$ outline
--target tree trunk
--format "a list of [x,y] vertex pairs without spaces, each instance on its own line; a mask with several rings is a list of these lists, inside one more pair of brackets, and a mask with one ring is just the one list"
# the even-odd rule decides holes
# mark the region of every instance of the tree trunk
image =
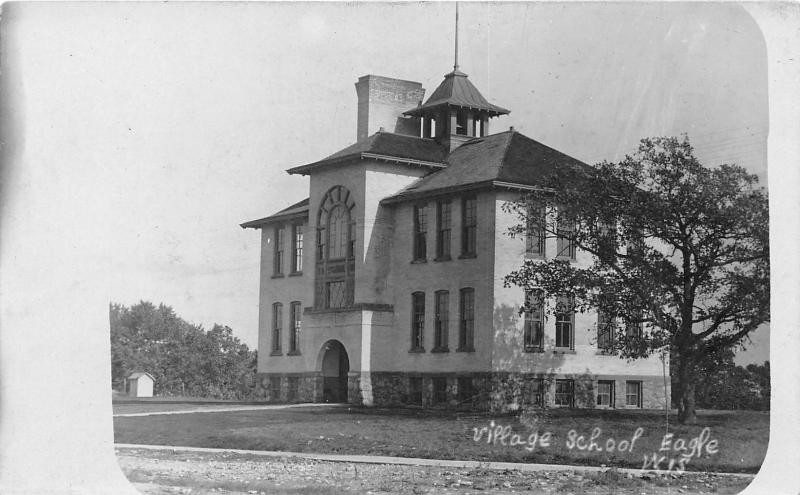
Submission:
[[681,355],[678,372],[678,421],[682,424],[695,424],[697,420],[695,408],[695,390],[697,377],[687,357]]

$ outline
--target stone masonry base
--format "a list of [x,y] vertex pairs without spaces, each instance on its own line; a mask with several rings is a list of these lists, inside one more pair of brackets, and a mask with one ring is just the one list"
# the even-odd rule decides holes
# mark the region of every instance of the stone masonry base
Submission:
[[[669,382],[665,391],[663,377],[654,376],[604,375],[545,375],[497,372],[477,373],[442,373],[374,372],[364,376],[356,371],[348,374],[347,402],[356,405],[372,405],[380,407],[415,406],[470,410],[511,411],[529,407],[565,407],[630,409],[634,408],[659,409],[664,407],[664,399],[670,395]],[[323,402],[323,379],[321,373],[258,373],[256,385],[256,394],[258,398],[281,403],[306,402]],[[611,405],[598,405],[598,384],[602,380],[606,392],[611,391],[604,402],[610,401]]]

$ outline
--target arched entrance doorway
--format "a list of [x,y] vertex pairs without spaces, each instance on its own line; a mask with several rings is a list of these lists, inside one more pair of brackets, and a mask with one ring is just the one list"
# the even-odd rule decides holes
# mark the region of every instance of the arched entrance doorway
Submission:
[[324,344],[321,351],[323,353],[322,362],[323,390],[323,402],[340,403],[347,402],[348,396],[348,383],[349,359],[346,351],[343,345],[338,340],[331,340]]

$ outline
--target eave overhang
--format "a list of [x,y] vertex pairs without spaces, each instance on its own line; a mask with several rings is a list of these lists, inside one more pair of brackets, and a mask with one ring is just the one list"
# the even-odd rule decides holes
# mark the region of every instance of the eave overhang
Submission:
[[260,229],[266,226],[295,220],[307,220],[309,216],[309,212],[307,208],[305,211],[290,212],[283,214],[278,214],[255,220],[250,221],[240,224],[240,227],[244,229],[251,228],[256,229]]
[[447,163],[427,161],[410,158],[378,154],[367,152],[360,152],[327,160],[323,160],[309,164],[291,168],[286,171],[290,174],[307,175],[313,171],[326,166],[367,159],[383,161],[427,168],[434,170],[445,168],[449,165],[445,164]]
[[390,205],[427,198],[441,196],[445,196],[468,191],[487,189],[498,189],[525,192],[542,192],[551,193],[556,191],[554,189],[539,186],[495,180],[489,180],[467,184],[463,184],[435,189],[420,191],[411,191],[387,197],[380,201],[380,205]]

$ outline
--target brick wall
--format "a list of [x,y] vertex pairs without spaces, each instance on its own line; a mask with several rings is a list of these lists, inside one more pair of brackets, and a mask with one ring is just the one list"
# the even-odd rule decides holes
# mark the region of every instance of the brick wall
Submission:
[[425,91],[420,83],[372,75],[366,75],[361,77],[355,85],[358,99],[357,140],[362,140],[376,132],[382,127],[388,132],[417,136],[420,136],[420,119],[406,117],[401,114],[419,105],[423,99]]

